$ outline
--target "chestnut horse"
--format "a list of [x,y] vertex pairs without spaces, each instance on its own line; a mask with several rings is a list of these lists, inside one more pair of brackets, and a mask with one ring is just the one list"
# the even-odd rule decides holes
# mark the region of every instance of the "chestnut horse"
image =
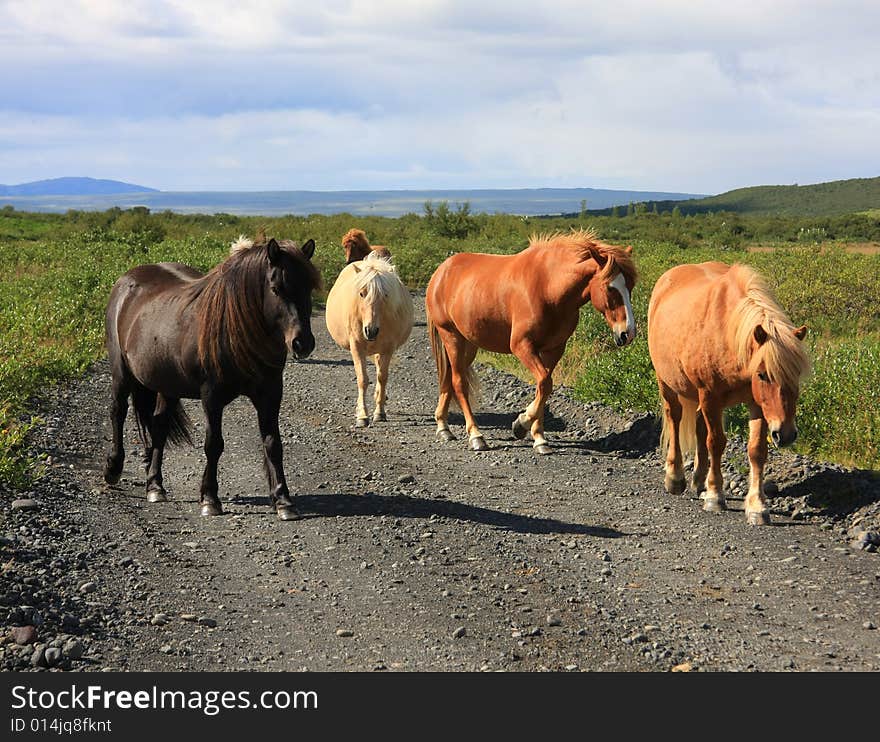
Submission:
[[131,395],[145,452],[147,500],[159,503],[167,499],[162,477],[163,454],[166,441],[189,440],[188,420],[180,404],[180,398],[200,399],[207,421],[204,449],[207,459],[200,490],[201,515],[221,515],[216,466],[224,447],[221,429],[223,408],[240,395],[248,396],[256,409],[271,498],[280,520],[297,518],[284,475],[279,420],[283,371],[289,349],[297,358],[306,358],[316,345],[310,327],[311,293],[320,286],[320,273],[310,261],[316,245],[312,239],[299,248],[293,242],[272,240],[258,245],[241,237],[233,246],[229,258],[205,275],[181,263],[165,263],[139,266],[125,273],[113,286],[106,314],[106,342],[112,373],[112,449],[107,458],[104,477],[110,485],[119,481],[124,461],[123,426]]
[[327,297],[325,319],[329,333],[340,347],[350,350],[355,367],[358,389],[356,424],[360,428],[369,424],[365,403],[365,394],[368,383],[367,356],[373,356],[377,371],[373,422],[387,420],[385,405],[389,366],[393,355],[408,339],[413,326],[413,303],[409,292],[400,280],[391,261],[372,251],[364,260],[351,263],[343,269]]
[[435,414],[438,438],[447,441],[455,439],[447,424],[448,409],[454,395],[464,415],[470,447],[478,452],[488,447],[474,419],[472,409],[476,378],[470,367],[479,348],[496,353],[514,354],[532,374],[536,382],[536,398],[511,426],[516,438],[524,438],[530,430],[536,453],[550,454],[543,427],[545,404],[552,391],[552,374],[579,320],[579,308],[590,300],[612,329],[618,347],[626,345],[635,338],[636,328],[630,297],[637,278],[630,247],[624,248],[601,243],[592,231],[579,230],[566,234],[534,236],[525,250],[513,255],[462,253],[453,255],[441,264],[430,279],[426,295],[429,334],[438,372],[439,398]]
[[767,459],[767,432],[778,447],[793,443],[797,435],[795,415],[801,381],[811,366],[802,342],[808,328],[795,328],[777,303],[764,280],[746,265],[709,262],[677,266],[664,273],[653,288],[648,315],[648,342],[664,410],[661,450],[667,445],[665,487],[670,494],[679,494],[686,488],[681,453],[695,451],[692,487],[702,498],[704,511],[726,510],[720,461],[726,444],[723,426],[723,409],[746,402],[750,413],[748,453],[750,464],[749,489],[744,508],[748,523],[755,525],[770,523],[763,487],[763,470]]
[[365,231],[357,229],[351,229],[342,237],[342,244],[344,248],[346,257],[346,264],[350,264],[356,261],[365,259],[372,252],[377,253],[381,257],[391,259],[391,252],[386,247],[377,245],[371,246],[367,239]]

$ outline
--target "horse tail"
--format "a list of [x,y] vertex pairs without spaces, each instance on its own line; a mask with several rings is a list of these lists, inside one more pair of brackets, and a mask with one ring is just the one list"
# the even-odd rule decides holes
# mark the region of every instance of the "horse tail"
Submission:
[[[431,318],[429,313],[427,319],[428,333],[437,370],[438,384],[440,391],[453,392],[451,376],[451,367],[447,351]],[[480,380],[472,365],[467,370],[465,379],[468,391],[468,402],[472,408],[476,408],[481,395],[481,385]],[[454,392],[451,398],[451,403],[456,407],[460,407]]]
[[192,423],[185,411],[179,399],[175,406],[169,412],[169,426],[168,439],[174,444],[181,444],[186,443],[191,446],[194,445],[191,435]]
[[449,358],[446,349],[432,320],[429,313],[427,316],[427,328],[433,357],[435,361],[438,381],[438,385],[441,391],[451,386]]
[[[679,429],[679,444],[683,455],[695,452],[697,447],[697,437],[696,433],[697,417],[699,410],[697,402],[679,397],[682,408],[682,414]],[[662,425],[660,441],[660,451],[665,454],[668,449],[670,434],[670,427],[668,417],[664,412],[662,416]],[[661,396],[661,408],[664,401]]]
[[[151,429],[151,423],[155,408],[156,400],[156,393],[137,383],[133,392],[133,399],[137,429],[145,448],[149,448],[153,445],[151,438],[148,434]],[[168,440],[174,444],[186,443],[193,445],[191,434],[192,424],[179,399],[174,406],[168,410],[169,419]]]

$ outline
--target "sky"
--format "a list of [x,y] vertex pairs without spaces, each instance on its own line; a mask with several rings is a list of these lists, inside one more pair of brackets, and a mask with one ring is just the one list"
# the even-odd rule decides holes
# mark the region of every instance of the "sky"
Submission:
[[10,184],[61,176],[86,176],[123,180],[166,190],[359,190],[429,188],[595,187],[713,193],[750,185],[804,183],[880,175],[880,6],[876,0],[723,0],[540,0],[494,2],[439,0],[0,0],[0,183]]

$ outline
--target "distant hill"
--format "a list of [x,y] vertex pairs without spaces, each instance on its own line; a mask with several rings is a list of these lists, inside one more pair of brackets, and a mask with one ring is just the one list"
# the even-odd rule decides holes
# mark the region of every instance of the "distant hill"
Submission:
[[113,180],[97,179],[86,177],[62,177],[58,178],[31,182],[15,185],[0,185],[0,196],[88,195],[103,195],[127,193],[138,193],[159,192],[154,189],[138,185]]
[[[671,211],[675,206],[684,214],[726,211],[757,215],[827,216],[880,209],[880,177],[853,179],[806,185],[758,186],[738,189],[713,196],[687,200],[652,200],[646,201],[649,212],[656,205],[659,212]],[[611,209],[603,209],[593,213],[610,213]]]

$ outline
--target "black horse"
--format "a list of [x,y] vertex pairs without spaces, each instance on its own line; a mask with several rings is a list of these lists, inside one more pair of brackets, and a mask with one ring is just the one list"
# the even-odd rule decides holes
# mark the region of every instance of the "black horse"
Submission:
[[311,239],[300,248],[291,241],[270,240],[258,244],[240,238],[225,261],[206,274],[178,262],[138,266],[119,278],[112,289],[106,315],[106,343],[112,370],[112,407],[113,447],[107,458],[104,479],[111,484],[118,482],[124,465],[123,426],[131,395],[145,454],[147,500],[154,503],[167,500],[161,472],[165,441],[190,441],[189,422],[180,404],[180,398],[201,399],[207,422],[204,448],[207,459],[200,490],[201,515],[220,515],[223,510],[218,496],[217,465],[224,448],[221,428],[223,408],[240,395],[248,396],[256,409],[271,497],[279,519],[290,520],[298,517],[285,479],[278,420],[282,391],[282,375],[289,348],[296,358],[306,358],[316,345],[310,326],[312,292],[321,286],[320,273],[311,261],[316,244]]

